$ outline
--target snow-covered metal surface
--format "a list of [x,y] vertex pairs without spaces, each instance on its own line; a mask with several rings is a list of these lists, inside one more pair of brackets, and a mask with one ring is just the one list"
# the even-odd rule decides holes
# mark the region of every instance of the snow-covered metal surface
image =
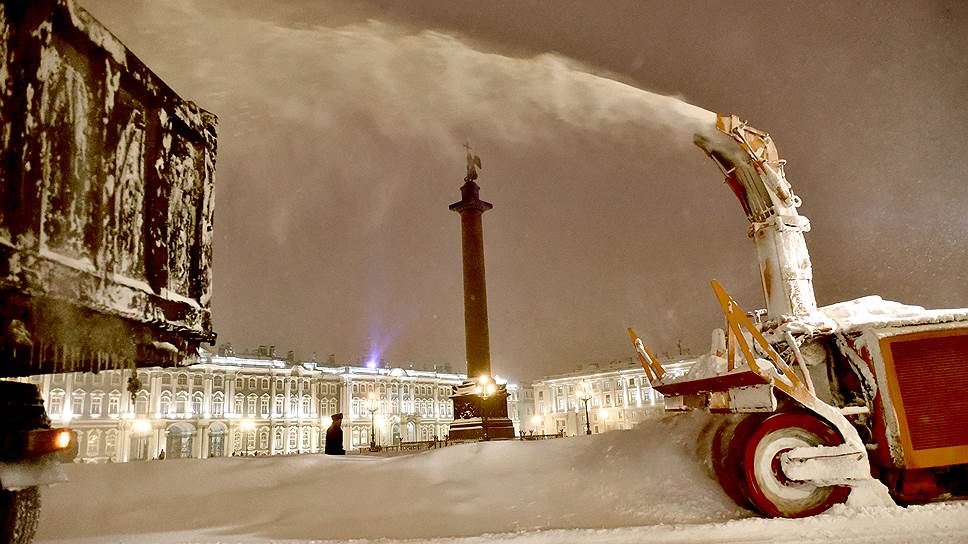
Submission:
[[747,125],[736,116],[719,114],[716,119],[716,128],[731,139],[728,143],[697,134],[695,141],[720,168],[725,176],[725,182],[738,198],[750,224],[748,234],[753,240],[757,253],[762,285],[769,317],[774,319],[784,315],[805,316],[816,310],[816,304],[812,280],[812,268],[803,233],[810,230],[809,220],[796,211],[802,203],[785,177],[784,164],[769,134]]
[[216,149],[216,117],[179,97],[95,19],[70,0],[45,0],[34,2],[0,1],[0,135],[4,143],[0,160],[0,295],[2,301],[0,353],[5,360],[0,375],[80,371],[144,364],[175,364],[194,356],[199,342],[214,340],[210,312],[214,169]]

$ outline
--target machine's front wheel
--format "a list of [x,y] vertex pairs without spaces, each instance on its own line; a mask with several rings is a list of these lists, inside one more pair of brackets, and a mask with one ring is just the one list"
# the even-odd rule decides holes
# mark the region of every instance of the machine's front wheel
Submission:
[[812,415],[800,412],[787,412],[775,414],[765,419],[751,434],[745,444],[742,465],[745,487],[750,501],[756,510],[767,516],[792,518],[811,516],[825,511],[835,504],[846,501],[850,488],[842,486],[819,486],[806,482],[791,481],[785,477],[780,466],[781,454],[797,447],[809,447],[821,445],[834,446],[843,443],[842,437],[826,423]]
[[5,490],[0,490],[0,542],[16,544],[29,544],[34,536],[38,523],[40,508],[40,495],[38,487],[34,486],[15,491]]

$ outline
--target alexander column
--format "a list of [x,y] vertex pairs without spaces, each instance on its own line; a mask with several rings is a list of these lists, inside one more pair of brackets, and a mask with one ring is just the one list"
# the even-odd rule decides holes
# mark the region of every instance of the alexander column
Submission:
[[454,419],[450,427],[449,439],[505,439],[514,437],[513,423],[508,419],[506,386],[495,382],[491,374],[483,240],[482,214],[494,206],[479,198],[480,187],[476,183],[481,162],[479,157],[471,153],[469,145],[464,145],[467,149],[467,174],[461,189],[461,200],[448,207],[461,215],[461,231],[463,272],[465,339],[467,370],[467,380],[453,389]]

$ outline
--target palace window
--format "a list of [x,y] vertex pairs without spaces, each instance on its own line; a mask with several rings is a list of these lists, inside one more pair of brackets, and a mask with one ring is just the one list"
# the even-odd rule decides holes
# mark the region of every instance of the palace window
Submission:
[[[149,398],[148,393],[144,391],[140,391],[137,396],[135,402],[135,413],[140,416],[146,416],[148,413],[148,404]],[[98,399],[98,409],[100,412],[100,399]],[[93,411],[93,404],[92,409]]]
[[112,392],[109,396],[109,400],[108,413],[111,415],[115,415],[119,414],[120,410],[120,393],[116,392]]
[[192,405],[192,413],[196,416],[202,416],[203,400],[203,395],[200,391],[193,394]]
[[92,394],[90,409],[91,416],[98,416],[102,413],[103,407],[103,393],[99,394],[96,393]]
[[72,395],[71,412],[73,415],[78,416],[83,414],[84,398],[84,392],[76,392]]
[[63,390],[55,390],[50,393],[49,408],[48,413],[60,415],[63,411],[63,400],[65,394]]
[[270,414],[270,398],[268,394],[263,394],[260,400],[260,414],[264,417],[268,417]]
[[224,395],[220,392],[218,392],[213,395],[212,406],[212,413],[213,417],[222,417],[224,408]]
[[93,431],[88,433],[86,453],[88,457],[97,456],[99,452],[100,431]]
[[182,387],[186,387],[188,384],[188,378],[187,374],[182,373],[177,375],[177,386]]
[[162,385],[166,386],[170,386],[172,383],[172,378],[170,374],[166,373],[165,372],[162,376],[161,381]]
[[105,434],[105,449],[104,453],[107,457],[111,458],[116,455],[117,440],[118,432],[116,429],[110,429]]

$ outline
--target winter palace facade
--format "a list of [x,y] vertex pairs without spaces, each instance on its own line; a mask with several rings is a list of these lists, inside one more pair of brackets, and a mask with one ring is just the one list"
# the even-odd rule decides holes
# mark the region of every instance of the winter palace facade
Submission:
[[[78,433],[78,462],[122,462],[158,458],[162,451],[167,459],[314,453],[323,451],[325,431],[334,413],[343,413],[344,447],[348,450],[369,446],[372,427],[378,446],[445,438],[454,415],[450,389],[464,380],[464,375],[447,371],[358,366],[296,362],[275,357],[274,353],[237,356],[230,353],[222,355],[203,353],[198,364],[184,367],[139,369],[137,375],[142,387],[132,397],[127,390],[131,370],[34,376],[20,379],[38,385],[54,426],[68,426]],[[508,413],[517,433],[526,435],[583,434],[588,430],[597,433],[633,428],[637,422],[662,412],[662,397],[652,389],[642,368],[634,359],[589,365],[569,373],[543,378],[526,387],[508,383]],[[685,373],[693,361],[684,359],[663,363],[668,373]]]
[[[68,426],[77,432],[80,462],[119,462],[158,458],[164,449],[164,458],[202,458],[241,455],[265,455],[322,452],[326,430],[334,413],[343,413],[344,447],[349,450],[370,444],[371,426],[378,445],[444,439],[453,418],[451,388],[466,377],[461,374],[424,370],[346,366],[323,366],[313,362],[294,363],[271,356],[244,356],[203,354],[199,363],[187,367],[138,369],[141,389],[132,397],[127,390],[131,370],[42,375],[22,379],[39,387],[54,426]],[[517,386],[509,383],[509,410],[517,428]]]

